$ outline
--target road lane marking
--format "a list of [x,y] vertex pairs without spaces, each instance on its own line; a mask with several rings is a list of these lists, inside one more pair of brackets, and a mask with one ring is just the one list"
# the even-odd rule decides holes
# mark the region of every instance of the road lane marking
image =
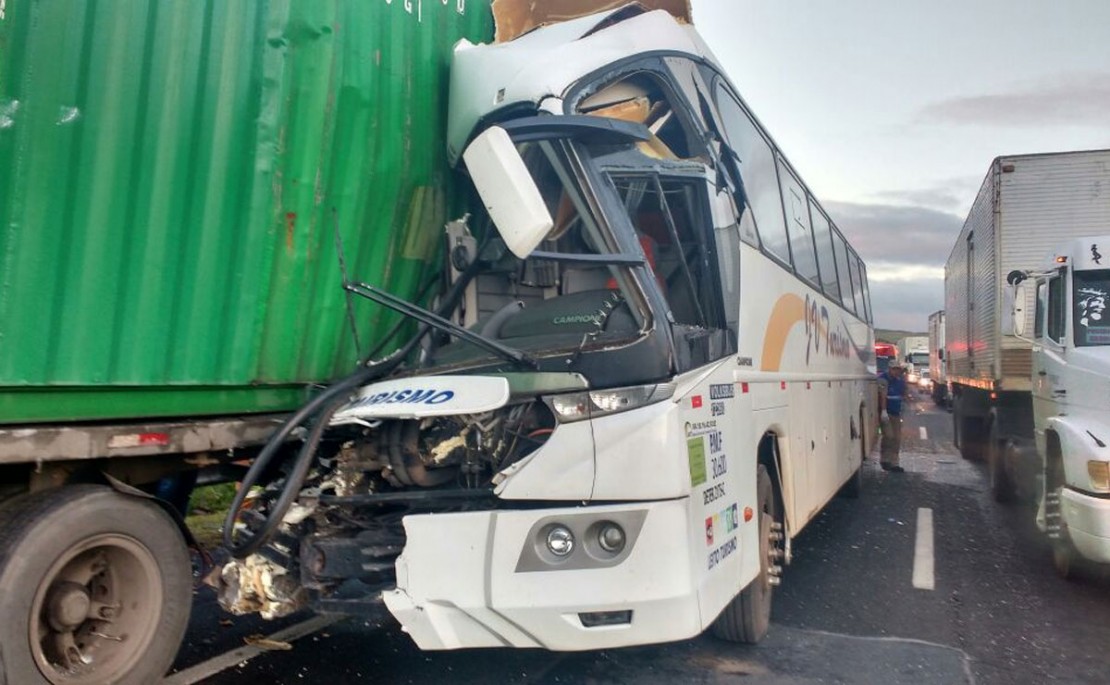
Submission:
[[[230,668],[238,665],[269,651],[263,648],[246,645],[175,673],[162,680],[161,685],[192,685]],[[291,642],[321,630],[341,620],[343,616],[321,615],[283,629],[266,637],[272,641]]]
[[917,512],[917,524],[912,581],[913,588],[931,590],[935,590],[934,557],[933,521],[933,512],[931,508],[919,508]]
[[919,432],[920,440],[924,441],[928,439],[927,435],[926,426],[919,426]]

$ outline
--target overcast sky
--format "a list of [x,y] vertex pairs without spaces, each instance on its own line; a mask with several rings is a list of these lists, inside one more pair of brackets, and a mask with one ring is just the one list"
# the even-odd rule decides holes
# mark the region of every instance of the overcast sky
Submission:
[[1000,155],[1110,147],[1110,0],[692,0],[695,23],[743,96],[868,265],[877,327],[925,331],[928,314],[943,307],[943,266],[991,160]]

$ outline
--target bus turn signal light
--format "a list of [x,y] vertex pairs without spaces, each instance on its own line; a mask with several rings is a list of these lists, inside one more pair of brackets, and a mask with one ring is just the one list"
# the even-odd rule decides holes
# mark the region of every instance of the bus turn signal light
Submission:
[[1110,462],[1092,460],[1087,463],[1088,472],[1093,490],[1110,491]]

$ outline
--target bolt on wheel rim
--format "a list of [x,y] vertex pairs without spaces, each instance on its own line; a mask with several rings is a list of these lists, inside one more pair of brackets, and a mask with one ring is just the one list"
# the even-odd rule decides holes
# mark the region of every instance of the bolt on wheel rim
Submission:
[[32,600],[28,634],[32,655],[43,676],[54,685],[90,685],[114,681],[128,672],[142,656],[151,642],[161,614],[163,596],[158,565],[152,553],[135,539],[124,535],[106,534],[90,538],[66,551],[43,576]]

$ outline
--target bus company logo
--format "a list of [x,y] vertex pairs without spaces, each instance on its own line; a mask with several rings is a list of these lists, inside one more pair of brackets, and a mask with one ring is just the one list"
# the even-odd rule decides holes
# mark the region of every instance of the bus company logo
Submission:
[[578,314],[574,315],[557,316],[552,319],[553,325],[578,324],[597,324],[600,320],[598,314]]
[[714,517],[710,516],[705,519],[705,527],[706,545],[711,547],[714,543]]
[[852,345],[847,334],[834,330],[827,306],[819,304],[817,300],[806,294],[804,323],[807,341],[806,356],[806,363],[809,364],[812,356],[821,354],[844,359],[850,358]]
[[709,388],[710,400],[720,400],[735,397],[735,389],[733,384],[729,383],[730,384],[711,384]]
[[406,388],[399,390],[379,393],[362,398],[354,402],[350,408],[354,409],[387,404],[414,404],[439,405],[450,401],[456,394],[451,390]]

